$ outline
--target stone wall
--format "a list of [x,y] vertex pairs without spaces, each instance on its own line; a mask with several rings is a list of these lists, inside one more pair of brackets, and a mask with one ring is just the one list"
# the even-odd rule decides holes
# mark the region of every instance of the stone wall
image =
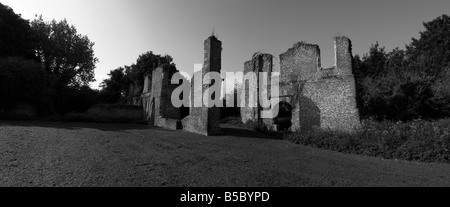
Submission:
[[310,80],[316,78],[317,69],[321,67],[320,62],[320,50],[318,45],[316,45],[299,42],[294,45],[294,46],[284,53],[280,55],[280,64],[281,74],[280,81],[286,83],[299,80]]
[[[273,70],[273,55],[269,54],[258,53],[253,56],[251,60],[244,63],[244,75],[243,84],[245,87],[245,100],[246,106],[241,108],[241,119],[243,123],[252,122],[267,122],[267,124],[271,124],[273,120],[265,120],[261,119],[261,111],[264,109],[260,107],[260,102],[259,98],[260,94],[260,84],[262,84],[259,74],[261,72],[267,72],[269,76],[266,83],[270,84],[270,75]],[[245,78],[249,72],[253,72],[256,76],[256,80],[252,81]],[[257,107],[249,106],[249,100],[254,98]],[[270,87],[268,87],[267,93],[270,91]],[[254,89],[256,90],[249,90]]]
[[173,91],[178,85],[171,84],[171,77],[176,71],[175,67],[165,64],[153,70],[152,74],[147,75],[145,79],[144,90],[142,94],[143,105],[145,117],[150,124],[157,126],[169,128],[174,129],[178,129],[181,127],[179,122],[180,114],[180,108],[175,108],[171,102],[171,95]]
[[[203,103],[201,107],[194,107],[194,96],[200,96],[202,97],[205,92],[211,85],[209,84],[203,84],[201,79],[197,79],[193,78],[191,82],[192,83],[191,96],[191,104],[190,115],[182,120],[182,125],[184,130],[195,133],[202,134],[207,136],[219,134],[221,133],[220,124],[220,109],[216,107],[206,107]],[[202,71],[196,71],[197,74],[202,73],[198,76],[203,78],[204,75],[209,72],[216,72],[220,73],[221,69],[221,62],[222,42],[218,40],[215,36],[210,36],[204,43],[204,62],[203,66]],[[195,83],[202,85],[202,94],[198,94],[192,93]]]
[[[193,87],[197,82],[201,87],[201,94],[197,94],[191,93],[191,98],[192,104],[190,110],[190,115],[180,121],[180,108],[175,108],[170,100],[173,92],[179,85],[175,84],[171,84],[171,79],[174,73],[178,72],[174,66],[166,64],[153,70],[145,76],[143,86],[138,86],[134,83],[131,84],[129,91],[135,91],[137,86],[141,91],[141,98],[143,103],[144,115],[149,124],[166,128],[177,129],[183,129],[187,131],[205,135],[207,136],[221,133],[220,126],[220,109],[216,107],[209,108],[204,105],[200,107],[194,107],[194,95],[203,97],[203,93],[213,84],[202,84],[203,76],[209,72],[216,72],[220,73],[221,69],[221,59],[222,43],[215,37],[211,35],[204,43],[204,62],[202,70],[197,72],[200,78],[197,79],[193,78],[191,82]],[[129,99],[134,96],[130,92]],[[215,95],[220,97],[220,94]]]
[[353,76],[340,76],[327,79],[320,79],[316,81],[312,81],[305,83],[296,110],[292,113],[299,113],[298,117],[299,124],[295,126],[294,130],[302,130],[300,131],[310,130],[316,127],[327,129],[350,132],[359,127],[359,115],[356,107],[355,90],[355,84]]
[[291,131],[303,131],[318,128],[342,131],[351,132],[360,127],[359,114],[356,105],[355,81],[352,71],[352,65],[351,42],[347,37],[339,36],[335,38],[335,66],[331,68],[322,69],[320,65],[320,51],[317,45],[302,43],[297,43],[285,53],[280,55],[280,84],[281,100],[289,103],[293,106]]
[[143,89],[143,85],[142,81],[135,81],[131,83],[130,83],[127,96],[126,104],[130,105],[141,106],[142,106],[142,100],[141,96]]
[[[284,106],[288,105],[292,110],[292,114],[287,118],[283,117],[279,119],[291,119],[291,131],[305,131],[317,128],[351,132],[360,127],[359,115],[356,106],[355,80],[352,73],[352,63],[351,42],[347,37],[339,36],[334,38],[335,42],[335,66],[328,68],[322,68],[320,58],[320,48],[316,45],[299,42],[280,56],[280,99]],[[151,74],[146,75],[143,83],[131,83],[129,91],[131,92],[128,98],[137,98],[135,91],[139,90],[143,93],[139,96],[142,100],[146,118],[150,124],[173,129],[183,129],[187,131],[209,136],[221,133],[220,126],[220,109],[216,107],[207,107],[203,102],[203,94],[213,84],[203,84],[203,77],[210,72],[221,72],[221,61],[222,43],[214,35],[204,41],[204,62],[202,70],[195,73],[192,81],[190,115],[180,121],[180,109],[173,106],[171,102],[172,91],[179,85],[172,85],[170,81],[172,76],[176,71],[175,67],[168,65],[164,65],[153,70]],[[248,93],[244,94],[248,105],[248,99],[254,97],[256,101],[256,106],[241,107],[241,117],[243,122],[253,121],[274,128],[275,124],[274,119],[261,119],[260,115],[263,108],[260,107],[259,99],[262,80],[259,79],[259,72],[273,72],[273,55],[256,53],[251,60],[244,63],[244,86],[248,89],[253,87],[253,94]],[[256,73],[255,81],[245,81],[245,75],[250,72]],[[202,97],[202,107],[194,107],[194,101],[197,96]],[[195,84],[201,85],[201,94],[193,93]],[[273,77],[269,76],[267,81],[268,85]],[[270,95],[270,84],[266,92]],[[131,100],[135,104],[136,100]]]

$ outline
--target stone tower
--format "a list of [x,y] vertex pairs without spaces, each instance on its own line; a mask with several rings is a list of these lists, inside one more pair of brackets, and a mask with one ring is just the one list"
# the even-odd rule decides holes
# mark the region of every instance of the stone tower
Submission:
[[[195,97],[202,97],[205,92],[212,84],[203,84],[203,77],[210,72],[214,72],[221,73],[221,62],[222,42],[218,40],[215,36],[210,36],[204,43],[204,61],[202,70],[195,73],[193,78],[191,82],[192,83],[191,98],[191,107],[189,116],[182,120],[183,125],[183,129],[187,131],[204,135],[208,136],[217,134],[221,133],[220,126],[220,109],[216,107],[208,107],[203,102],[203,97],[201,107],[195,106]],[[202,85],[201,94],[196,93],[195,86],[198,85]],[[216,97],[221,95],[219,94],[215,94]],[[196,77],[202,77],[200,78],[194,78]]]

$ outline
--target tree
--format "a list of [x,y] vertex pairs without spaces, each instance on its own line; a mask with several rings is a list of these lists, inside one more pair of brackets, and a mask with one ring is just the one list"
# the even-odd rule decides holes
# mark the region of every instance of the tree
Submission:
[[363,59],[362,69],[361,73],[364,74],[361,76],[368,77],[366,76],[376,77],[381,75],[385,73],[386,69],[387,55],[384,47],[380,47],[378,42],[374,43],[369,50],[369,54],[364,56]]
[[0,59],[0,109],[3,109],[7,111],[13,108],[19,104],[28,104],[36,107],[38,114],[43,115],[53,112],[53,103],[51,98],[54,92],[51,83],[52,83],[51,78],[47,73],[40,68],[39,64],[32,60],[14,57]]
[[412,38],[412,43],[407,46],[407,53],[413,64],[422,67],[426,72],[431,74],[436,75],[440,74],[442,69],[450,67],[450,17],[446,15],[443,15],[429,22],[423,24],[425,28],[425,31],[420,32],[420,38],[418,39]]
[[34,41],[30,26],[27,20],[22,19],[20,15],[14,13],[14,11],[9,7],[0,3],[0,58],[7,57],[11,57],[15,56],[30,59],[34,58]]
[[377,41],[374,45],[373,43],[368,54],[366,54],[361,58],[357,54],[353,59],[353,70],[355,77],[356,93],[356,97],[357,105],[359,109],[361,116],[377,116],[381,114],[379,113],[384,111],[377,106],[384,106],[382,98],[379,93],[381,88],[378,87],[375,81],[380,80],[382,76],[384,76],[387,70],[387,66],[388,56],[385,51],[384,47],[380,47],[379,43]]
[[136,80],[143,81],[143,78],[145,74],[152,72],[152,70],[156,68],[165,64],[167,64],[174,65],[173,60],[173,58],[169,55],[167,55],[163,56],[154,54],[151,50],[139,56],[136,62],[137,63],[130,68],[133,70],[129,70],[127,74],[128,74],[131,80]]
[[408,68],[417,72],[428,82],[429,86],[427,89],[432,95],[426,101],[426,106],[439,115],[450,115],[450,87],[449,83],[450,77],[450,19],[448,15],[441,15],[433,20],[422,24],[426,30],[419,32],[420,36],[419,39],[412,38],[412,42],[406,48],[406,56],[408,60]]
[[[126,90],[125,96],[130,98],[135,95],[136,90],[142,89],[144,82],[144,75],[151,73],[155,68],[165,65],[165,69],[172,69],[174,66],[176,71],[176,67],[171,56],[169,55],[165,55],[163,56],[154,54],[151,50],[139,56],[136,62],[137,63],[130,66],[125,66],[125,77],[124,81],[126,86],[133,84],[135,85],[135,91],[130,91]],[[128,94],[130,92],[133,94]]]
[[31,22],[31,27],[37,39],[36,54],[43,68],[50,74],[54,74],[57,78],[57,88],[67,86],[79,87],[90,84],[88,83],[94,81],[94,74],[95,64],[99,61],[94,55],[94,51],[93,49],[94,43],[90,41],[88,37],[77,33],[76,28],[68,23],[65,19],[59,22],[53,20],[50,22],[45,22],[41,16],[40,16]]
[[116,103],[120,101],[120,99],[124,97],[124,96],[127,92],[128,86],[125,75],[124,70],[125,72],[125,68],[121,67],[118,68],[110,71],[109,75],[108,73],[109,78],[104,80],[101,84],[102,90],[101,92],[105,94],[108,103]]
[[[406,51],[396,48],[387,54],[377,43],[371,47],[370,52],[361,59],[357,56],[354,57],[353,65],[355,70],[355,74],[358,106],[363,117],[374,117],[378,119],[407,120],[418,118],[438,118],[450,115],[450,85],[448,82],[450,75],[449,67],[446,67],[447,64],[440,64],[437,60],[445,58],[437,56],[433,57],[433,52],[427,51],[427,47],[408,46]],[[423,40],[417,40],[410,45],[416,45]],[[440,33],[440,35],[450,36],[450,29],[448,34]],[[437,39],[441,38],[433,37]]]

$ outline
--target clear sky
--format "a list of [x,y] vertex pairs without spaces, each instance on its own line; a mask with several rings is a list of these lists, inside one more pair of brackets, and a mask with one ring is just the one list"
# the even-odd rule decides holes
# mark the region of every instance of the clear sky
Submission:
[[331,67],[334,63],[334,54],[332,37],[337,34],[347,35],[353,42],[353,54],[367,53],[370,45],[377,41],[389,51],[396,47],[402,48],[423,29],[422,23],[429,21],[443,14],[450,14],[450,0],[328,0],[176,0],[0,0],[4,4],[9,6],[26,19],[34,19],[36,14],[42,14],[45,20],[61,20],[65,18],[78,29],[79,33],[86,35],[95,43],[94,50],[99,62],[95,71],[97,82],[90,84],[94,88],[98,88],[98,84],[105,78],[110,70],[134,63],[139,55],[147,51],[152,51],[158,54],[168,54],[173,57],[178,69],[193,74],[194,64],[203,62],[203,42],[212,33],[213,27],[223,44],[222,61],[222,72],[242,71],[244,61],[249,60],[254,52],[268,52],[277,57],[299,40],[320,45],[323,67]]

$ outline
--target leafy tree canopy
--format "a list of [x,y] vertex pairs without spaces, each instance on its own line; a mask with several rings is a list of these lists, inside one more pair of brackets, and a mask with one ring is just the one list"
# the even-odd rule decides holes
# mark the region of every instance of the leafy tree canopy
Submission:
[[414,63],[419,64],[428,72],[432,72],[434,74],[440,73],[440,70],[449,66],[450,66],[450,17],[447,15],[443,15],[427,23],[423,23],[425,30],[420,33],[420,38],[418,39],[412,38],[412,42],[407,48],[407,53],[411,59]]
[[20,15],[14,13],[14,11],[9,7],[0,3],[0,58],[17,56],[24,57],[28,59],[34,58],[34,49],[33,51],[34,43],[33,36],[31,32],[31,29],[27,20],[22,19]]
[[358,105],[363,116],[375,117],[379,119],[383,119],[406,120],[414,118],[436,118],[450,116],[450,17],[445,14],[429,22],[424,23],[425,31],[420,32],[420,39],[413,38],[411,44],[407,45],[405,51],[397,48],[390,52],[385,52],[384,47],[380,48],[378,42],[371,47],[368,54],[361,58],[355,55],[353,63],[355,71]]
[[93,49],[94,43],[90,41],[88,37],[77,33],[76,28],[68,23],[65,19],[59,22],[53,19],[50,23],[43,20],[42,16],[40,16],[31,22],[31,27],[38,41],[36,49],[37,56],[43,67],[47,72],[56,76],[58,81],[57,86],[73,86],[78,87],[89,84],[89,82],[95,81],[94,74],[95,64],[99,61],[94,55],[94,51]]

